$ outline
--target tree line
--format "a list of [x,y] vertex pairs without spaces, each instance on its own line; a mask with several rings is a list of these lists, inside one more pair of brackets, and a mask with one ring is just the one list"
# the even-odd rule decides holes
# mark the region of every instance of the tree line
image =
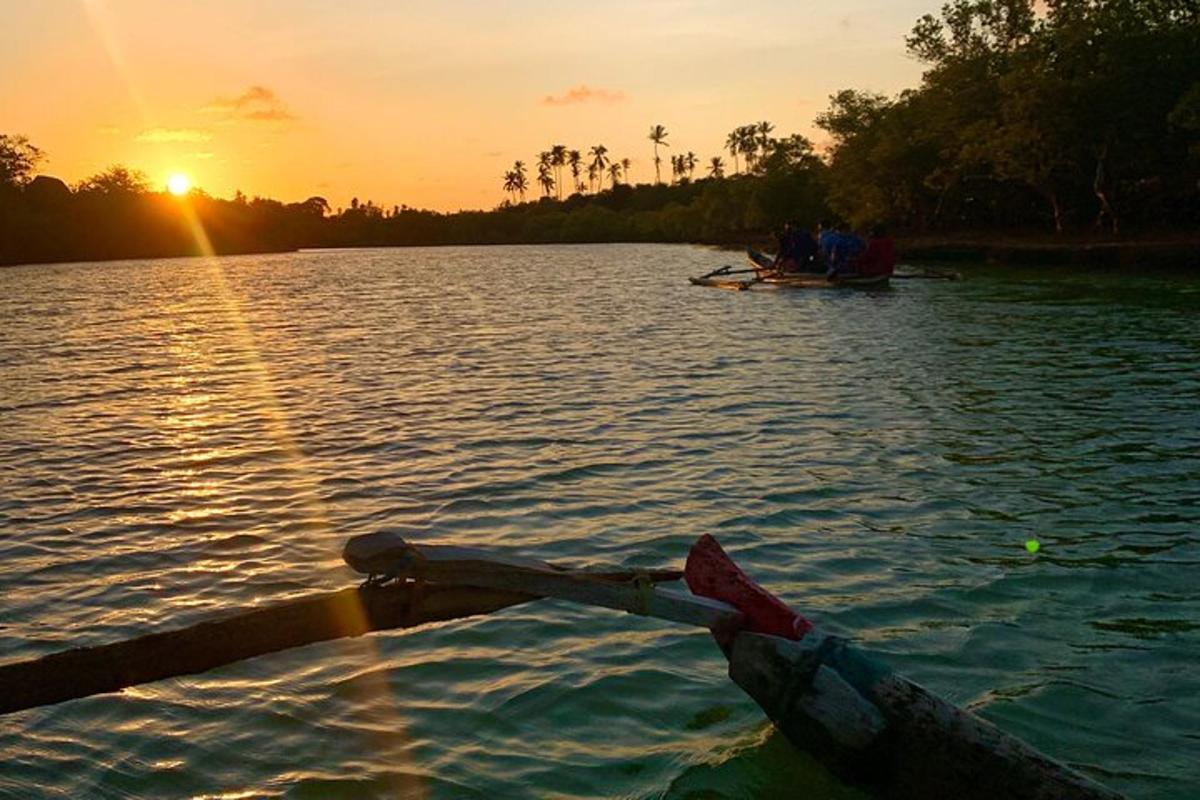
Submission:
[[674,149],[665,125],[653,125],[648,134],[654,167],[654,182],[633,184],[630,158],[617,158],[601,143],[582,151],[556,143],[537,155],[533,173],[519,160],[502,177],[503,201],[493,210],[444,213],[353,200],[349,208],[333,210],[321,196],[287,204],[263,198],[216,199],[194,190],[184,201],[149,189],[145,177],[119,166],[72,186],[35,172],[43,153],[21,136],[0,134],[0,263],[180,255],[198,252],[197,223],[215,252],[250,252],[308,247],[621,241],[736,242],[756,237],[789,220],[807,225],[832,214],[860,227],[886,222],[901,232],[1092,231],[1195,230],[1200,218],[1200,6],[1189,0],[953,0],[917,21],[905,45],[927,67],[919,86],[891,97],[852,88],[835,94],[816,123],[832,140],[824,154],[800,134],[776,137],[768,120],[739,126],[727,135],[723,150],[734,160],[731,174],[721,153],[704,162],[692,151],[671,153],[669,178],[663,182],[664,152]]
[[[823,177],[826,168],[803,136],[769,141],[770,156],[760,148],[754,171],[726,179],[721,171],[693,180],[693,153],[678,159],[672,183],[627,184],[629,159],[612,160],[603,146],[591,147],[592,185],[571,173],[570,150],[558,167],[575,181],[572,192],[560,197],[552,147],[540,199],[520,202],[521,184],[507,175],[504,188],[511,196],[494,210],[441,213],[402,206],[388,207],[354,198],[348,208],[334,209],[318,195],[296,204],[237,194],[232,200],[218,199],[194,189],[184,199],[151,190],[143,174],[118,166],[71,186],[54,177],[33,174],[42,153],[22,137],[0,135],[0,161],[8,165],[0,184],[0,264],[203,254],[207,246],[217,253],[255,252],[324,247],[639,241],[651,242],[742,241],[797,216],[812,220],[825,213]],[[661,128],[660,146],[666,146],[667,131]],[[601,162],[607,179],[601,183]]]
[[952,0],[938,14],[921,17],[906,40],[908,52],[927,66],[921,85],[894,98],[852,89],[838,93],[816,123],[833,137],[828,185],[830,206],[852,221],[888,220],[906,229],[1105,229],[1194,226],[1200,218],[1200,6],[1190,0]]

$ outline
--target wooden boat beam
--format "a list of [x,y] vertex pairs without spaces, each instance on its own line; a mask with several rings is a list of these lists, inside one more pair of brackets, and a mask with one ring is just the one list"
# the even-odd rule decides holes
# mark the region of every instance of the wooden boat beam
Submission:
[[[410,628],[436,622],[477,616],[540,598],[527,591],[482,588],[445,583],[403,582],[380,586],[363,586],[294,600],[179,629],[149,634],[125,641],[64,651],[25,661],[0,665],[0,714],[108,692],[172,677],[199,673],[242,660],[295,647],[387,629]],[[680,572],[666,570],[646,572],[600,572],[593,577],[615,581],[630,581],[639,575],[650,582],[678,580]]]
[[349,539],[343,553],[344,559],[352,568],[375,579],[413,579],[460,584],[501,591],[519,591],[711,629],[730,629],[739,626],[742,615],[736,608],[719,600],[656,586],[647,576],[635,575],[633,580],[614,580],[580,570],[566,570],[541,561],[500,554],[492,550],[451,546],[410,544],[394,532],[382,531]]

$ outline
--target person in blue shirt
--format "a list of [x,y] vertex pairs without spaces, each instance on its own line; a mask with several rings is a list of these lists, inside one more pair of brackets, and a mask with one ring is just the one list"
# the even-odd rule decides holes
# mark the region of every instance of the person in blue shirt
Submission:
[[857,274],[859,260],[866,248],[865,242],[845,226],[840,225],[836,228],[827,273],[828,277],[845,276]]
[[818,228],[817,244],[818,246],[818,259],[821,265],[826,268],[831,265],[833,246],[838,235],[828,219],[819,221]]

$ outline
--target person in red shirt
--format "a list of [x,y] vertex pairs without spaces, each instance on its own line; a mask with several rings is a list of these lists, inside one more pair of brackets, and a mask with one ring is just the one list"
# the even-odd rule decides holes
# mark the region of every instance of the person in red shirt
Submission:
[[864,277],[880,277],[893,275],[896,262],[896,249],[894,240],[889,236],[883,226],[877,226],[872,228],[866,248],[861,257],[858,267],[859,274]]

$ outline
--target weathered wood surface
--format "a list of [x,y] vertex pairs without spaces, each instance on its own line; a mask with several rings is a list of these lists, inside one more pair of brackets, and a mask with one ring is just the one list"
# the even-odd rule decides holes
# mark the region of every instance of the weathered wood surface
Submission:
[[[26,661],[0,665],[0,714],[107,692],[166,678],[198,673],[249,658],[317,642],[362,635],[377,630],[414,627],[429,623],[479,615],[540,598],[535,592],[440,583],[411,582],[348,589],[290,601],[175,630],[154,633],[116,643],[69,650]],[[677,579],[677,571],[631,572],[612,571],[593,574],[594,579],[629,582],[637,575],[651,581]]]
[[[839,776],[890,800],[953,798],[957,800],[1118,800],[1122,796],[1097,784],[978,717],[943,700],[838,639],[812,631],[799,641],[746,632],[737,634],[728,650],[731,678],[757,702],[794,745],[813,754]],[[841,679],[831,681],[828,671]]]
[[531,594],[460,587],[406,583],[374,588],[352,588],[287,602],[184,628],[145,635],[131,640],[59,652],[33,660],[0,665],[0,714],[107,692],[166,678],[198,673],[249,658],[317,642],[360,635],[376,630],[413,627],[428,623],[478,615],[535,599]]
[[491,550],[437,545],[411,545],[396,533],[380,532],[352,538],[347,544],[343,554],[348,564],[363,574],[418,579],[506,591],[519,591],[712,629],[738,625],[742,614],[724,602],[683,592],[654,586],[654,582],[679,578],[683,574],[676,571],[658,571],[620,580],[580,570],[567,570],[536,560],[498,554]]

